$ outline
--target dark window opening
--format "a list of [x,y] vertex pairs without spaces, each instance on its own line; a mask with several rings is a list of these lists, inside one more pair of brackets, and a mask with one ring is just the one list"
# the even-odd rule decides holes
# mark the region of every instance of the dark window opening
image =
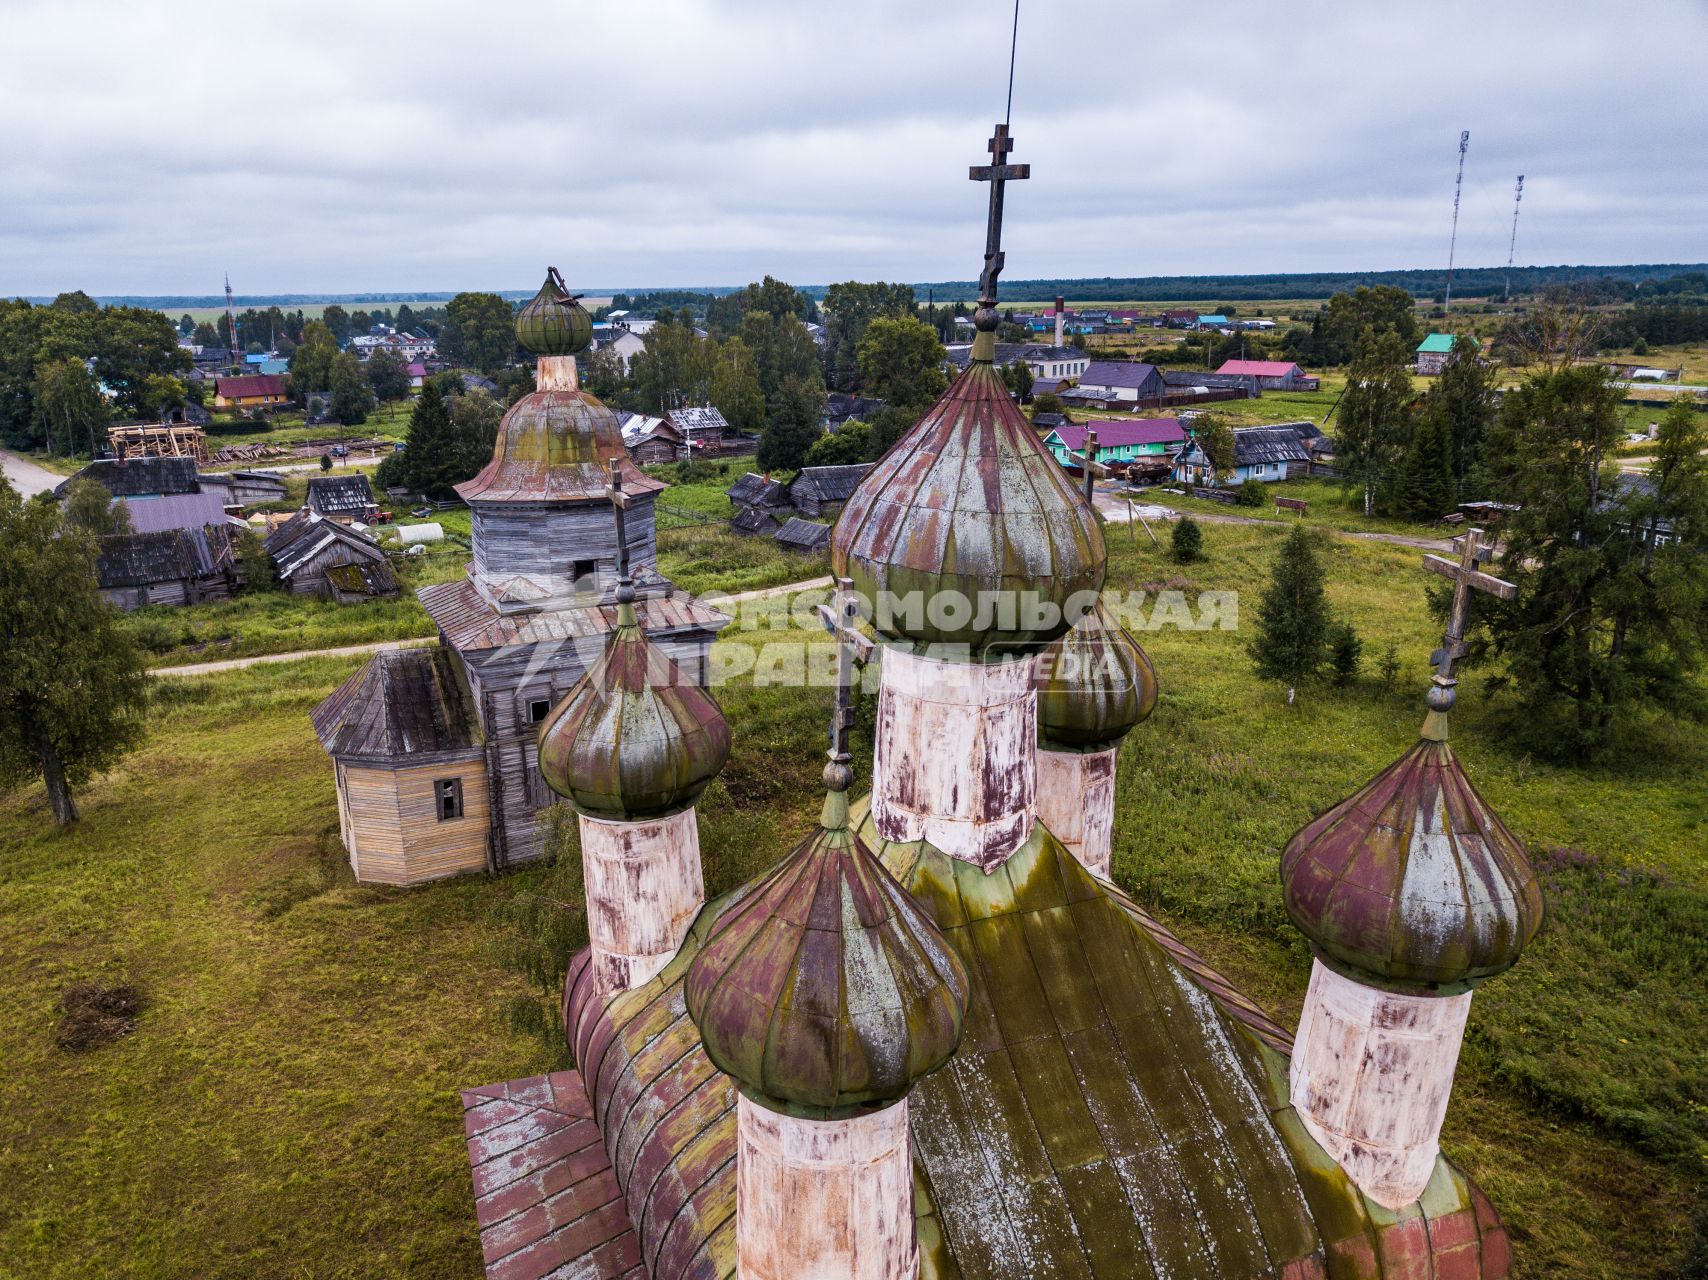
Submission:
[[455,778],[436,781],[434,785],[437,805],[438,819],[442,821],[462,818],[463,812],[462,780]]
[[528,723],[538,723],[544,720],[549,713],[551,704],[549,699],[536,699],[528,702]]
[[597,564],[596,560],[575,560],[573,570],[573,575],[577,580],[593,574],[596,570]]

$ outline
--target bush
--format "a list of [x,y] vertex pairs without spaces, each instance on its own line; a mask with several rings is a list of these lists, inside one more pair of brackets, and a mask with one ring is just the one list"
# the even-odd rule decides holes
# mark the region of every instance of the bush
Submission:
[[1172,534],[1172,554],[1177,563],[1186,564],[1198,560],[1202,553],[1202,545],[1203,537],[1201,527],[1189,516],[1182,516],[1176,524]]
[[1350,685],[1357,676],[1361,664],[1362,642],[1351,623],[1342,621],[1332,625],[1329,635],[1330,663],[1333,674],[1333,683],[1342,688]]
[[150,613],[137,613],[129,617],[128,624],[134,638],[139,645],[153,653],[162,653],[175,648],[183,641],[185,631],[178,621]]
[[1266,500],[1266,485],[1261,481],[1249,478],[1239,486],[1237,501],[1240,506],[1251,508],[1257,508],[1263,506]]
[[319,467],[322,472],[330,472],[333,468],[333,464],[330,452],[320,455]]
[[718,472],[717,465],[706,459],[697,457],[690,457],[676,463],[674,469],[676,483],[687,485],[711,480]]
[[375,488],[383,493],[386,489],[407,487],[404,458],[405,451],[395,449],[382,459],[374,471],[372,481]]

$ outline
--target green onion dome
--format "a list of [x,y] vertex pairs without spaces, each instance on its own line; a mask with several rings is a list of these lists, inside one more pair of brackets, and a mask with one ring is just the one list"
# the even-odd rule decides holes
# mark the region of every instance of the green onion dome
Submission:
[[592,319],[574,296],[569,294],[555,268],[548,268],[547,278],[538,293],[522,307],[516,319],[517,340],[523,348],[538,356],[560,356],[579,354],[590,346],[592,338]]
[[725,912],[687,972],[683,996],[709,1056],[750,1098],[774,1110],[821,1119],[849,1116],[891,1104],[905,1095],[916,1081],[945,1064],[959,1045],[968,994],[967,973],[924,908],[892,878],[849,827],[846,766],[831,765],[821,826]]
[[945,393],[857,486],[831,534],[832,561],[836,575],[851,577],[858,592],[873,604],[871,619],[881,637],[920,644],[965,644],[976,659],[1000,659],[1044,646],[1076,623],[1102,585],[1107,554],[1097,517],[1022,415],[991,361],[987,343]]
[[1373,986],[1401,989],[1463,990],[1512,966],[1541,923],[1543,902],[1536,875],[1525,851],[1470,783],[1445,739],[1427,736],[1354,795],[1297,832],[1282,854],[1282,882],[1287,913],[1327,964]]
[[1047,648],[1039,661],[1037,715],[1040,745],[1049,751],[1091,753],[1113,748],[1130,730],[1149,716],[1158,700],[1158,683],[1153,663],[1135,638],[1112,617],[1102,602]]
[[731,745],[729,728],[712,696],[682,674],[673,661],[645,638],[629,602],[619,603],[617,623],[599,660],[551,712],[540,728],[538,755],[540,773],[551,788],[589,817],[614,821],[638,821],[666,816],[690,807],[727,761]]

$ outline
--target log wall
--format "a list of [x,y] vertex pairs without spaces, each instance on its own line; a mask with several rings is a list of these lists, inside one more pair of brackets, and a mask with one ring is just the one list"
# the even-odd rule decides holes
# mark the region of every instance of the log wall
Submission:
[[[342,761],[338,768],[341,826],[358,882],[403,885],[486,869],[490,818],[485,765],[479,753],[462,753],[458,756],[397,768]],[[439,820],[435,782],[451,778],[462,780],[463,816],[457,819]]]

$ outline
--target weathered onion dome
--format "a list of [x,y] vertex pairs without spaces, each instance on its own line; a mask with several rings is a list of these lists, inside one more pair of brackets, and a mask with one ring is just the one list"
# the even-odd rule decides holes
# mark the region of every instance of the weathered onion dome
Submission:
[[464,501],[606,501],[610,481],[609,462],[616,458],[622,468],[625,488],[631,494],[659,491],[664,485],[638,469],[629,458],[615,413],[593,395],[581,390],[536,391],[520,398],[505,414],[498,429],[492,458],[477,476],[454,487]]
[[588,312],[569,294],[555,268],[549,268],[547,278],[538,293],[520,309],[516,321],[517,338],[523,348],[538,356],[561,356],[579,354],[590,346],[592,338],[592,321]]
[[710,1058],[754,1100],[775,1110],[817,1118],[836,1118],[890,1104],[904,1096],[916,1081],[945,1064],[959,1045],[968,993],[966,971],[927,913],[888,873],[849,827],[846,793],[833,788],[827,795],[820,827],[725,914],[688,970],[683,995]]
[[717,704],[707,692],[681,674],[673,661],[645,638],[630,604],[623,602],[602,656],[551,712],[540,728],[538,759],[541,775],[552,789],[589,817],[617,821],[636,821],[666,816],[690,807],[726,763],[731,747],[730,731]]
[[1114,747],[1128,732],[1152,713],[1159,693],[1154,664],[1135,638],[1100,603],[1046,649],[1039,661],[1037,719],[1040,744],[1052,751],[1091,753]]
[[[866,600],[879,602],[881,593],[904,604],[912,592],[919,603],[915,610],[875,608],[872,620],[880,634],[894,640],[969,645],[974,656],[1000,658],[1050,642],[1073,624],[1103,582],[1106,556],[1103,535],[1093,512],[1016,407],[996,368],[975,349],[975,359],[911,430],[876,464],[854,491],[831,535],[832,562],[837,575],[850,577]],[[982,601],[1001,605],[993,617],[979,617]],[[1040,605],[1048,617],[1033,616]]]
[[1310,938],[1323,961],[1357,979],[1390,988],[1463,989],[1511,967],[1539,926],[1544,906],[1536,875],[1523,848],[1468,781],[1445,738],[1426,737],[1359,791],[1299,831],[1282,854],[1282,879],[1286,908],[1295,925]]

